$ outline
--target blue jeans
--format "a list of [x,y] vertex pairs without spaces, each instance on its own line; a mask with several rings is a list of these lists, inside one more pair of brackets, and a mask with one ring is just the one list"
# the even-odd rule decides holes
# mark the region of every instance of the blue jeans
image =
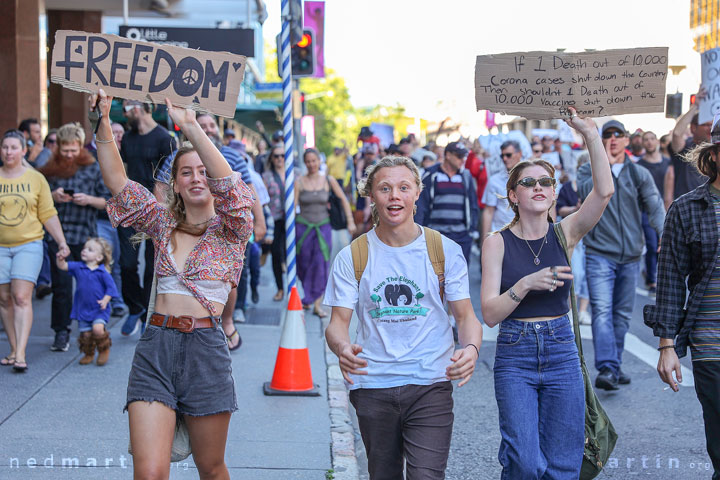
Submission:
[[245,309],[246,303],[248,280],[248,275],[251,289],[256,290],[259,284],[260,268],[260,245],[255,242],[251,242],[246,245],[245,259],[239,283],[237,288],[238,294],[236,304],[236,308]]
[[495,391],[499,414],[500,431],[502,438],[498,458],[503,468],[501,479],[507,480],[554,479],[577,479],[580,473],[584,448],[585,403],[584,386],[577,349],[569,317],[565,316],[548,321],[530,322],[508,319],[501,322],[497,339],[494,369]]
[[646,284],[655,284],[656,280],[658,253],[657,254],[658,244],[658,236],[656,230],[650,226],[648,215],[645,213],[642,214],[642,225],[644,233],[647,251],[645,256],[646,268]]
[[639,261],[622,264],[616,263],[602,256],[593,254],[586,254],[586,268],[592,314],[592,323],[593,343],[595,355],[595,366],[598,371],[609,369],[617,375],[621,366],[625,336],[629,328],[629,324],[633,311],[638,271]]
[[97,224],[98,235],[110,243],[112,250],[112,258],[113,262],[111,274],[117,289],[119,293],[119,297],[113,297],[110,303],[112,307],[119,306],[124,304],[121,292],[122,291],[121,270],[119,262],[120,252],[120,246],[118,233],[108,220],[98,219]]
[[589,298],[588,288],[585,267],[585,248],[581,239],[574,248],[571,260],[574,289],[578,298],[587,299]]

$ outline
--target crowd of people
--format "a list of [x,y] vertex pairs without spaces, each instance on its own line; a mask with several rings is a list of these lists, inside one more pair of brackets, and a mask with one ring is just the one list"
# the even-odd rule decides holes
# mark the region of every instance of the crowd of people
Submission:
[[[578,296],[580,324],[592,325],[596,389],[617,390],[632,380],[622,368],[624,345],[634,306],[636,285],[642,283],[657,304],[645,307],[645,321],[660,339],[659,375],[675,392],[681,377],[679,359],[690,346],[711,459],[720,479],[720,396],[713,394],[720,384],[720,341],[715,294],[720,195],[717,163],[720,135],[711,134],[711,123],[700,124],[694,104],[667,135],[628,129],[617,119],[598,125],[573,113],[566,121],[576,141],[545,135],[528,138],[508,137],[495,146],[478,139],[421,145],[415,134],[385,146],[368,126],[361,129],[355,152],[343,144],[327,154],[311,148],[301,153],[295,185],[297,264],[303,308],[322,318],[331,315],[325,335],[350,389],[373,479],[394,478],[444,478],[453,424],[451,380],[470,381],[481,348],[482,329],[470,298],[477,298],[486,326],[499,325],[494,374],[502,440],[498,456],[506,478],[577,478],[583,457],[584,425],[583,381],[571,323],[569,297]],[[111,99],[102,94],[90,102],[104,113],[92,139],[77,122],[50,129],[43,140],[39,121],[30,118],[3,135],[0,154],[0,313],[10,348],[0,363],[21,374],[29,369],[26,351],[33,321],[32,298],[51,295],[52,352],[67,352],[75,320],[82,365],[108,363],[112,341],[106,326],[111,316],[123,317],[121,335],[141,334],[130,374],[127,402],[136,473],[164,471],[177,415],[185,417],[199,471],[221,472],[230,414],[237,408],[229,354],[243,345],[235,323],[244,321],[250,302],[258,304],[260,268],[270,255],[278,303],[286,297],[285,148],[281,131],[268,137],[261,122],[255,125],[264,140],[251,148],[236,139],[234,129],[221,130],[215,116],[167,106],[168,115],[179,128],[185,144],[154,120],[152,106],[138,101],[123,100],[124,125],[109,121]],[[476,256],[482,280],[479,297],[469,290],[468,270]],[[176,379],[172,367],[182,354],[197,368]],[[352,342],[348,329],[354,311],[359,318],[358,337]],[[197,392],[216,391],[210,399]]]

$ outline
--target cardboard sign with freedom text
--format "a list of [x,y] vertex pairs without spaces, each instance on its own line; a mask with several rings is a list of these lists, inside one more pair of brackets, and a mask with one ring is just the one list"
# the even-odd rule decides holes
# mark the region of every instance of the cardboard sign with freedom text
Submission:
[[562,118],[569,115],[568,107],[575,107],[580,115],[594,117],[635,113],[664,112],[665,88],[668,69],[668,47],[654,47],[652,48],[623,49],[576,53],[554,52],[521,52],[492,55],[477,56],[475,74],[476,110],[482,109],[536,119]]
[[92,93],[97,92],[101,88],[109,95],[159,104],[167,97],[176,105],[229,117],[234,117],[240,87],[243,79],[246,57],[224,52],[210,52],[130,40],[118,36],[75,31],[61,30],[56,32],[55,43],[52,54],[51,81],[73,90]]

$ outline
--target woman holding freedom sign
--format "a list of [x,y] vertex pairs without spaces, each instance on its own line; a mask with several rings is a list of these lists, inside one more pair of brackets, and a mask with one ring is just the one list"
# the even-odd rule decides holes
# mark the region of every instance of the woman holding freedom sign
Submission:
[[155,308],[146,330],[137,345],[128,384],[126,409],[129,413],[130,435],[136,478],[168,478],[177,416],[182,416],[186,424],[194,460],[201,478],[230,478],[224,460],[230,414],[237,409],[230,355],[219,317],[231,288],[237,285],[243,264],[244,250],[252,229],[250,210],[253,200],[250,191],[237,173],[233,173],[227,162],[198,124],[194,111],[175,107],[166,99],[169,115],[191,142],[178,150],[172,166],[167,202],[161,203],[145,188],[127,178],[110,126],[109,113],[112,99],[100,90],[98,104],[102,117],[96,139],[99,160],[104,180],[113,196],[108,202],[109,217],[114,226],[129,226],[150,237],[155,245],[155,271],[158,278]]
[[590,155],[594,187],[578,210],[554,225],[550,213],[555,203],[554,168],[545,160],[530,160],[518,163],[510,172],[506,187],[508,199],[515,214],[514,219],[500,231],[490,236],[483,242],[481,300],[484,321],[490,326],[500,324],[497,340],[494,370],[496,396],[502,438],[498,458],[503,468],[502,479],[552,478],[578,480],[583,461],[585,416],[584,384],[579,355],[570,321],[568,299],[570,294],[572,275],[568,260],[574,247],[600,219],[614,192],[614,185],[607,155],[594,122],[590,118],[581,119],[571,106],[569,124],[584,137]]

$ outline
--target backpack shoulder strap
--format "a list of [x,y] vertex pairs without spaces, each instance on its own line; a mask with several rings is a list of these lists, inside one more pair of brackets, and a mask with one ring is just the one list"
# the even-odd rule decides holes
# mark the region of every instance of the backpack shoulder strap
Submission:
[[445,257],[442,242],[441,234],[437,231],[423,226],[425,232],[426,244],[429,257],[435,273],[437,275],[440,287],[440,293],[441,301],[444,301],[444,291],[445,279],[444,275],[445,263]]
[[351,252],[356,281],[359,283],[362,276],[367,265],[368,259],[368,243],[367,234],[363,234],[351,242]]

